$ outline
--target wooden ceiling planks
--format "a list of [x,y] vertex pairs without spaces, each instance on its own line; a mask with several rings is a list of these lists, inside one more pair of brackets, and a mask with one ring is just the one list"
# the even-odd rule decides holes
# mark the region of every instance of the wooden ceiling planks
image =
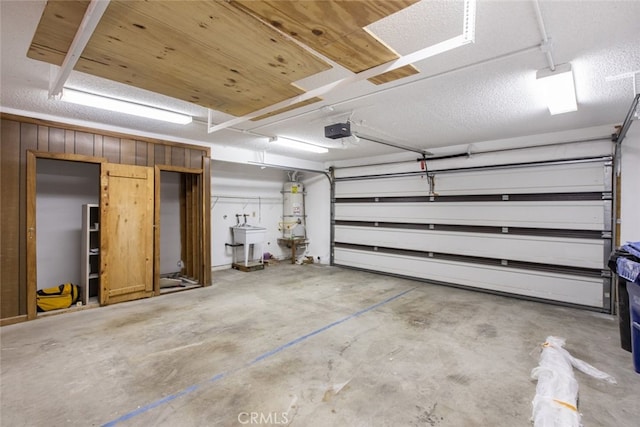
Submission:
[[[296,0],[288,1],[268,0],[264,1],[248,0],[232,0],[233,4],[245,9],[270,24],[353,72],[357,73],[399,58],[396,53],[366,31],[364,27],[409,6],[419,0],[372,0],[350,1],[333,0],[313,1]],[[384,82],[390,81],[395,74],[397,79],[419,72],[410,66],[403,71],[385,73]]]
[[[100,62],[123,55],[126,64],[137,65],[131,74],[144,75],[139,83],[129,83],[146,89],[189,101],[236,116],[241,116],[303,93],[299,88],[289,84],[293,81],[329,68],[328,64],[324,63],[264,25],[259,25],[224,2],[191,2],[117,2],[118,14],[109,10],[97,30],[97,36],[102,34],[101,43],[90,43],[85,52],[89,55],[95,53]],[[127,46],[133,38],[139,42],[132,48],[124,49],[111,41],[113,37],[126,41]],[[104,77],[114,79],[120,70]],[[107,31],[101,31],[104,22]]]
[[27,57],[57,65],[61,65],[72,42],[75,34],[82,21],[86,10],[90,3],[90,0],[80,1],[75,1],[49,0],[46,5],[27,53]]
[[[365,26],[412,4],[419,0],[304,1],[149,1],[112,0],[76,66],[76,70],[190,102],[236,116],[242,116],[304,93],[293,82],[328,69],[330,65],[283,35],[280,30],[354,72],[359,72],[395,59],[398,55],[366,31]],[[31,58],[58,65],[62,63],[90,2],[86,0],[48,0],[27,55]],[[418,73],[411,65],[368,79],[375,84],[381,84]],[[256,118],[261,119],[319,101],[314,98]]]
[[[303,93],[292,82],[330,68],[328,64],[309,53],[274,30],[224,2],[199,1],[179,2],[144,2],[112,1],[76,66],[77,70],[177,98],[237,116],[244,115]],[[42,60],[50,56],[51,52],[59,52],[50,62],[59,64],[65,51],[64,46],[76,34],[73,25],[67,25],[58,30],[54,23],[61,16],[78,16],[77,9],[86,8],[85,2],[55,2],[54,13],[46,9],[29,52],[29,57]],[[48,46],[49,32],[56,33],[57,42],[55,46]]]
[[374,84],[379,85],[387,83],[393,81],[419,73],[418,69],[412,65],[407,65],[396,69],[367,79],[367,80]]

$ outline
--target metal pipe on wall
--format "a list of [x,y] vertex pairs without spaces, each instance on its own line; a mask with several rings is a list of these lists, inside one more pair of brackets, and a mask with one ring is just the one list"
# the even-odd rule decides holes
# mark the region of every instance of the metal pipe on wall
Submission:
[[[212,202],[211,209],[213,209],[217,203],[219,199],[223,198],[224,199],[229,199],[250,200],[258,200],[258,221],[260,224],[262,220],[261,217],[261,203],[264,197],[256,196],[242,197],[244,196],[231,196],[219,195],[217,196],[212,194],[211,197],[212,201],[215,197],[215,201]],[[273,198],[273,200],[278,200],[280,199]]]

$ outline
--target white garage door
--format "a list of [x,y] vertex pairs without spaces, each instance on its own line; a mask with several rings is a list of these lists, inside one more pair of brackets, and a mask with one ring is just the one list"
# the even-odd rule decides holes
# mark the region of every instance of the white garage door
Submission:
[[458,170],[438,171],[431,177],[414,165],[386,173],[370,168],[362,175],[363,168],[337,169],[335,178],[333,264],[435,282],[610,312],[610,276],[606,267],[606,260],[611,250],[611,160],[601,157],[587,160]]

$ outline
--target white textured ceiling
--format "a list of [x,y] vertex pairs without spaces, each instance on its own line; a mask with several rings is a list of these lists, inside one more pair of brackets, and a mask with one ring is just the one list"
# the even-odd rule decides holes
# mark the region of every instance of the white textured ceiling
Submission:
[[[44,6],[44,1],[2,1],[0,5],[1,21],[1,106],[4,111],[68,121],[80,121],[166,139],[273,153],[303,159],[328,162],[396,152],[394,148],[352,138],[334,140],[324,139],[324,126],[349,119],[356,131],[379,139],[425,149],[614,124],[623,120],[634,95],[632,79],[607,80],[613,76],[640,70],[640,1],[539,1],[547,32],[553,43],[553,56],[556,63],[572,62],[577,89],[578,111],[550,117],[535,87],[535,71],[548,65],[539,47],[542,37],[537,24],[533,1],[477,1],[476,42],[416,63],[420,74],[380,86],[362,81],[323,95],[324,101],[256,122],[248,121],[211,134],[206,132],[206,110],[199,106],[73,71],[68,86],[188,113],[197,118],[194,123],[184,126],[145,120],[47,99],[51,69],[48,64],[28,59],[26,54]],[[405,55],[462,33],[462,1],[423,1],[368,27],[370,31],[399,53]],[[312,154],[273,147],[268,142],[268,136],[287,136],[331,147],[328,154]],[[310,90],[347,76],[351,73],[335,65],[333,69],[298,82],[301,87]],[[223,122],[233,117],[217,113],[213,120]]]

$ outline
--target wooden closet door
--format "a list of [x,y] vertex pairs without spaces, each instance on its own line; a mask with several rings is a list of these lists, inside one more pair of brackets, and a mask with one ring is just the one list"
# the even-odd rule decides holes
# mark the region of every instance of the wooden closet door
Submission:
[[101,250],[100,301],[102,305],[148,297],[153,294],[153,248],[154,226],[154,189],[153,168],[146,167],[104,163],[101,172],[101,216],[100,220]]

